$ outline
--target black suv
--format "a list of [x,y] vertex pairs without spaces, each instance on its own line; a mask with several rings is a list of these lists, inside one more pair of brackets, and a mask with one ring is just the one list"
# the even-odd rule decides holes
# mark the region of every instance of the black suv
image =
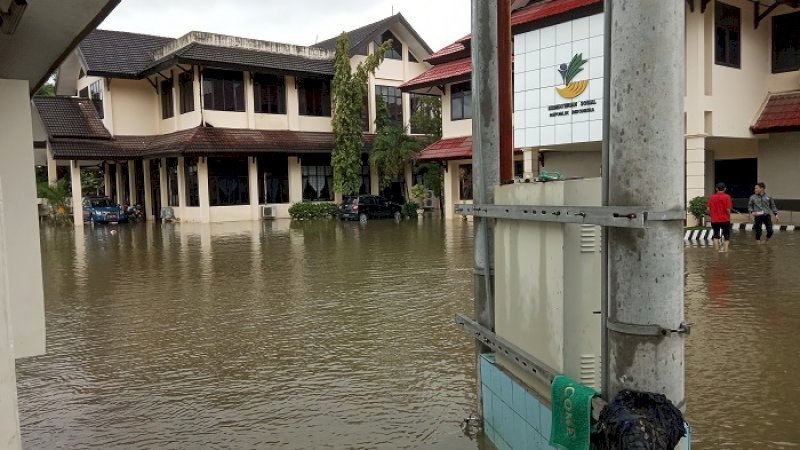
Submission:
[[340,208],[340,214],[342,219],[357,220],[364,222],[370,218],[394,218],[399,221],[402,217],[400,205],[389,201],[383,197],[372,195],[362,195],[346,198]]

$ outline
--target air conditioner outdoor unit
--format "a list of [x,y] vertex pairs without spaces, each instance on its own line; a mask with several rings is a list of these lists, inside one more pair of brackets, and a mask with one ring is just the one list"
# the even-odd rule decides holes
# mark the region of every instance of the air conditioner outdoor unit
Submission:
[[266,206],[266,205],[261,207],[261,215],[262,219],[275,219],[277,216],[277,208],[274,206]]

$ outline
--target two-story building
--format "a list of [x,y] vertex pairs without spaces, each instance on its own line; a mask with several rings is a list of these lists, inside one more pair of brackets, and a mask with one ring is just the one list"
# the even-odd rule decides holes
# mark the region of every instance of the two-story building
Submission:
[[[259,219],[263,216],[287,217],[290,204],[301,201],[333,201],[341,198],[333,189],[331,159],[333,147],[331,81],[334,76],[335,37],[308,47],[193,31],[177,39],[98,29],[86,37],[59,67],[55,97],[33,99],[46,133],[46,155],[50,182],[57,178],[59,164],[70,166],[74,205],[81,205],[80,177],[82,169],[95,168],[104,172],[106,194],[122,204],[143,204],[148,219],[156,219],[164,207],[169,207],[176,218],[190,222],[212,222]],[[351,63],[354,68],[382,43],[392,39],[393,45],[369,81],[363,122],[365,139],[362,192],[379,193],[378,177],[370,168],[367,157],[375,131],[376,97],[383,97],[394,120],[408,128],[413,97],[400,91],[399,85],[431,68],[425,61],[432,51],[400,13],[383,20],[349,32]]]
[[[715,182],[725,181],[738,209],[746,209],[746,200],[757,181],[765,181],[787,220],[800,223],[800,202],[800,179],[795,175],[800,167],[800,4],[792,0],[688,0],[686,12],[686,93],[685,102],[686,176],[686,199],[712,194]],[[537,2],[515,12],[511,18],[514,37],[514,147],[525,149],[523,174],[535,178],[540,170],[556,171],[565,177],[600,176],[601,160],[603,84],[603,2],[599,0],[554,0]],[[471,201],[471,89],[470,39],[469,35],[430,56],[431,69],[401,86],[404,91],[443,95],[443,139],[424,150],[418,159],[446,163],[446,215],[452,216],[453,204]],[[576,89],[567,89],[566,68],[577,55],[580,71],[573,82]]]

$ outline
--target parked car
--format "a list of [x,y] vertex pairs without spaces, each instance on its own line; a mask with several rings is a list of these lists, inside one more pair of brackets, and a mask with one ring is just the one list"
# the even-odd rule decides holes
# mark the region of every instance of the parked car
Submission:
[[372,195],[361,195],[347,198],[340,207],[340,217],[344,220],[357,220],[364,222],[371,218],[394,218],[399,221],[402,217],[401,208],[399,204],[389,201],[383,197]]
[[83,220],[97,223],[120,222],[127,222],[128,218],[126,213],[119,205],[114,203],[109,197],[84,197],[82,201],[83,213]]

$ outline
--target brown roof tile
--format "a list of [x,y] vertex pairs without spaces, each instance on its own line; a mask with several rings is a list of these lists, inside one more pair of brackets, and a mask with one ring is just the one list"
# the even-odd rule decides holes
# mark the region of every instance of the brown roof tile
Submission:
[[79,49],[87,66],[87,74],[103,76],[108,75],[130,78],[137,78],[139,73],[154,63],[153,52],[175,39],[170,38],[134,33],[106,30],[93,30],[79,45]]
[[782,94],[771,94],[768,98],[763,110],[753,126],[751,128],[753,134],[758,134],[800,130],[800,91]]
[[59,96],[48,97],[42,96],[34,96],[33,101],[49,137],[58,138],[110,139],[111,135],[103,124],[100,118],[92,100],[86,98]]

